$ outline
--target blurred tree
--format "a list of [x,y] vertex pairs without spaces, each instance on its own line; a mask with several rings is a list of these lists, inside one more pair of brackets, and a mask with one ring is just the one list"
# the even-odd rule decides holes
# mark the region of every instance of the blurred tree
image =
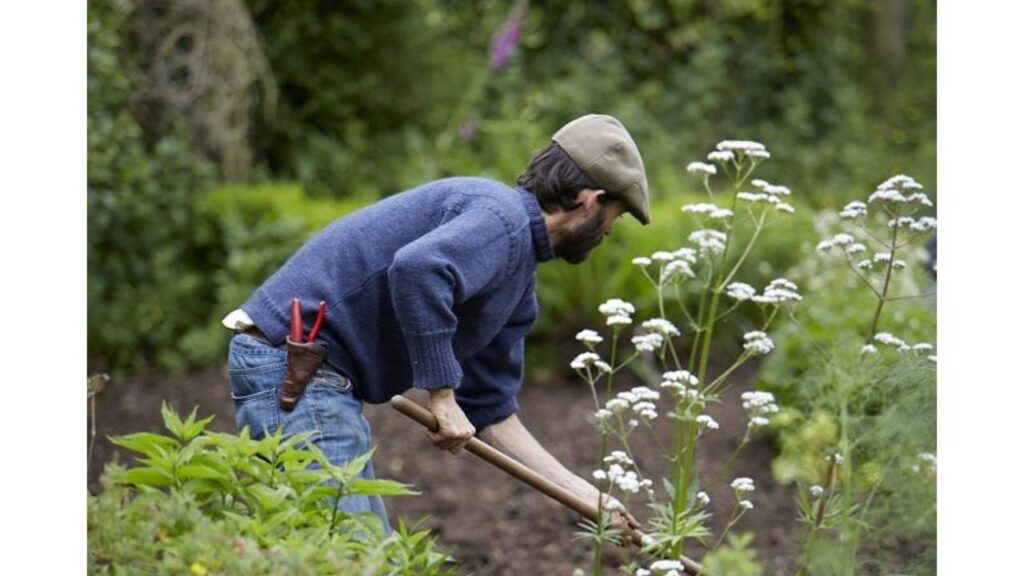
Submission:
[[271,114],[276,104],[276,88],[270,68],[264,57],[253,23],[242,0],[148,0],[135,3],[131,23],[131,59],[134,87],[132,96],[133,112],[151,138],[166,134],[174,123],[181,122],[187,126],[194,140],[208,156],[217,160],[222,177],[229,180],[245,179],[255,164],[250,145],[253,118],[260,103],[265,114]]
[[175,129],[146,146],[143,130],[127,109],[133,87],[126,73],[124,45],[131,3],[115,0],[93,0],[88,6],[88,174],[87,179],[88,229],[88,355],[113,368],[136,368],[155,363],[164,368],[181,367],[182,361],[175,347],[176,337],[205,317],[202,307],[210,295],[201,271],[210,268],[209,254],[193,236],[195,200],[213,180],[213,166],[191,151],[187,130]]

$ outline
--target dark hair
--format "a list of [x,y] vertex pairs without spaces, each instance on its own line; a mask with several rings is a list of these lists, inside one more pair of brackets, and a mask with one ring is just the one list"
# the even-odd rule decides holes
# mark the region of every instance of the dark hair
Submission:
[[569,156],[557,143],[553,142],[533,156],[526,170],[518,177],[517,184],[528,189],[536,195],[539,203],[543,210],[550,213],[559,210],[568,212],[579,206],[576,200],[579,191],[586,188],[595,189],[600,188]]

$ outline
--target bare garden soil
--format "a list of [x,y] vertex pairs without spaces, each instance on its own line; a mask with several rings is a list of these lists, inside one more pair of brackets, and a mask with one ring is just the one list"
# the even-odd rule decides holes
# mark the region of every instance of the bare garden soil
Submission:
[[[365,406],[377,447],[374,460],[377,476],[412,484],[421,495],[389,499],[388,508],[393,525],[401,518],[434,531],[442,548],[454,555],[465,575],[570,575],[575,567],[589,567],[593,551],[592,546],[572,540],[579,519],[574,513],[466,452],[456,456],[434,449],[420,427],[386,405]],[[91,491],[96,489],[103,464],[116,457],[127,463],[132,456],[114,447],[105,436],[142,431],[162,431],[159,408],[165,398],[182,414],[198,404],[200,416],[215,415],[211,429],[235,433],[232,404],[223,370],[211,369],[182,376],[155,376],[111,381],[97,399],[97,441],[87,477]],[[750,476],[755,482],[754,507],[733,530],[756,533],[752,546],[767,574],[791,574],[793,559],[803,531],[796,519],[796,508],[792,488],[775,484],[769,469],[774,450],[769,440],[761,438],[744,449],[727,477],[706,489],[711,497],[712,527],[716,535],[724,525],[735,502],[728,484],[733,476]],[[556,375],[528,383],[520,393],[520,418],[548,450],[574,472],[588,479],[599,457],[599,440],[592,423],[593,399],[585,384],[566,375]],[[727,459],[745,432],[746,420],[737,395],[749,388],[754,372],[748,370],[734,376],[735,385],[725,393],[724,402],[707,410],[721,424],[721,430],[708,433],[697,456],[700,475],[706,482],[717,474],[719,465]],[[657,479],[665,468],[649,432],[638,430],[630,441],[641,468]],[[667,441],[673,421],[660,417],[655,426]],[[613,566],[627,555],[615,548],[607,553],[606,566]],[[631,510],[641,521],[650,515],[639,498]],[[705,551],[692,544],[685,553],[698,560]],[[410,397],[425,402],[418,392],[409,392]]]

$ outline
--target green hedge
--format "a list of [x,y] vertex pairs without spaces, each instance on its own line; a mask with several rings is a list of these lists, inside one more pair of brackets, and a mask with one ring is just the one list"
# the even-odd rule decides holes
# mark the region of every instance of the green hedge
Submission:
[[129,111],[131,85],[125,71],[127,56],[124,43],[131,3],[102,0],[88,3],[88,166],[87,189],[88,223],[88,348],[90,358],[99,359],[110,368],[137,369],[150,364],[165,368],[176,366],[181,361],[167,346],[203,318],[202,305],[208,298],[204,273],[211,264],[204,243],[194,235],[197,201],[214,181],[213,166],[195,153],[187,133],[179,127],[151,143]]
[[197,233],[207,240],[218,256],[216,264],[205,274],[212,297],[203,310],[206,316],[184,334],[177,348],[190,365],[216,363],[224,357],[230,334],[220,323],[222,317],[246,301],[255,289],[275,271],[310,237],[332,221],[365,205],[365,200],[310,197],[300,185],[292,183],[263,183],[252,185],[227,185],[212,189],[197,206],[202,221]]

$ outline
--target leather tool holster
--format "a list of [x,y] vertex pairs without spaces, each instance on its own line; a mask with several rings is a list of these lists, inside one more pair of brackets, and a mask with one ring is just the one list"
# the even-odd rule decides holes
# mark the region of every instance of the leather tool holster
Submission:
[[287,366],[284,380],[281,387],[279,397],[279,406],[285,411],[289,412],[293,410],[319,366],[323,363],[327,351],[325,345],[314,343],[296,342],[287,337],[286,341],[287,359]]

